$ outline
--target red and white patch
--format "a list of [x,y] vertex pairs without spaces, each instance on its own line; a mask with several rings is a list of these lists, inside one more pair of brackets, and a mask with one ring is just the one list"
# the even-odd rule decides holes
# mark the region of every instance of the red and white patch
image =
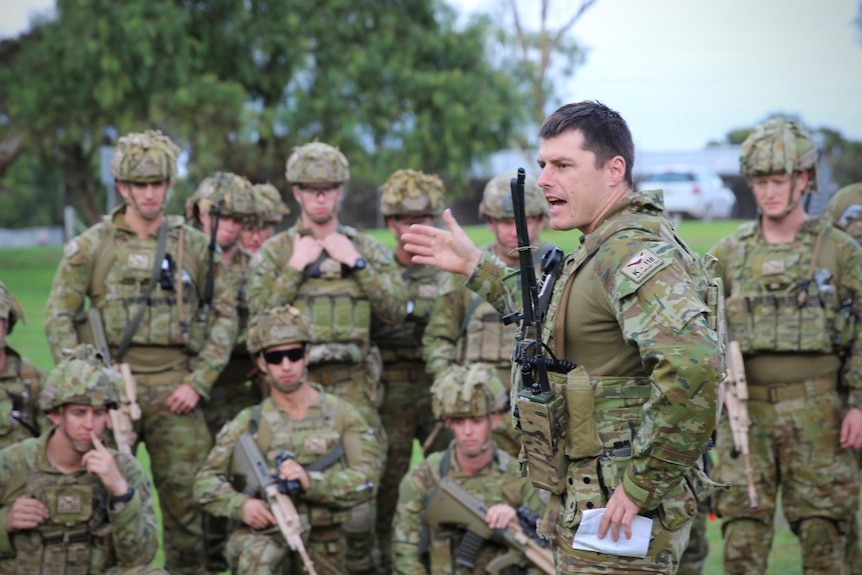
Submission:
[[636,282],[640,282],[648,275],[650,271],[662,265],[662,260],[648,249],[643,249],[637,254],[627,263],[623,267],[621,271],[625,275]]

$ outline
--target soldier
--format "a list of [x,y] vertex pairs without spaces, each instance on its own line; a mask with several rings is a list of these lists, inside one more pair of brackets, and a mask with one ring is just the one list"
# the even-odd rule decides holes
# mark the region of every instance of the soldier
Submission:
[[86,345],[78,348],[49,373],[38,402],[53,424],[39,438],[30,438],[0,451],[0,574],[56,573],[94,575],[108,572],[127,575],[167,575],[166,570],[148,567],[155,556],[158,546],[150,485],[145,473],[134,457],[105,448],[98,438],[109,422],[108,409],[117,407],[122,379],[117,371],[106,369],[92,347]]
[[[245,408],[258,404],[262,399],[262,393],[255,376],[257,369],[247,351],[245,340],[248,318],[248,307],[245,296],[250,256],[239,244],[240,232],[257,217],[252,184],[243,177],[232,173],[216,172],[203,180],[195,192],[186,202],[186,221],[203,232],[211,241],[214,236],[221,251],[223,281],[235,295],[238,324],[238,335],[228,363],[213,384],[208,399],[204,404],[204,416],[213,440],[221,427]],[[219,572],[227,570],[224,554],[224,546],[227,536],[227,521],[204,514],[204,521],[208,571]]]
[[832,219],[835,224],[860,242],[862,242],[862,181],[844,187],[835,192],[824,211],[824,216]]
[[[508,384],[494,391],[498,398],[498,408],[505,414],[494,438],[500,447],[516,457],[520,449],[520,440],[512,425],[511,416],[508,412],[510,374],[512,358],[512,344],[517,325],[503,325],[500,313],[480,296],[463,286],[463,277],[448,275],[430,318],[423,340],[428,370],[436,376],[455,364],[468,366],[475,362],[488,363],[497,367],[499,380]],[[511,196],[510,182],[515,173],[503,173],[491,179],[485,186],[478,214],[487,218],[487,225],[496,240],[480,248],[484,252],[495,255],[507,265],[517,267],[519,262],[517,234],[514,225],[514,215]],[[539,264],[544,253],[554,247],[550,244],[542,243],[539,236],[548,212],[547,204],[534,178],[528,177],[525,184],[527,225],[530,244],[539,246],[533,260]]]
[[271,183],[253,185],[255,208],[257,216],[255,220],[246,224],[240,235],[240,243],[243,248],[252,255],[256,254],[264,242],[274,235],[277,227],[282,221],[284,216],[290,213],[290,209],[284,203],[279,192]]
[[[750,183],[761,216],[756,221],[742,224],[736,233],[725,238],[710,252],[720,259],[716,274],[724,280],[729,336],[741,346],[748,385],[749,447],[758,507],[751,509],[742,458],[734,458],[732,436],[726,418],[719,425],[716,479],[733,485],[717,494],[717,510],[723,521],[725,573],[766,573],[778,492],[781,487],[783,513],[800,541],[804,573],[849,573],[844,551],[857,509],[860,485],[859,470],[853,450],[862,446],[862,391],[862,349],[853,319],[856,310],[862,309],[862,248],[846,234],[833,227],[829,219],[809,219],[801,202],[803,195],[816,191],[816,148],[808,132],[795,123],[777,117],[759,126],[743,143],[739,167]],[[847,388],[846,400],[838,394],[839,371]]]
[[[556,392],[552,414],[543,419],[541,404],[530,400],[531,394],[519,400],[519,408],[536,405],[528,422],[539,434],[544,425],[549,439],[566,425],[565,450],[535,435],[526,437],[528,472],[533,484],[553,491],[541,529],[554,540],[557,573],[674,573],[696,512],[695,485],[699,498],[709,495],[708,481],[697,466],[715,424],[720,362],[717,333],[710,326],[716,319],[717,307],[706,304],[708,292],[718,298],[699,257],[677,237],[663,213],[659,192],[634,192],[632,174],[635,145],[623,117],[599,102],[589,101],[563,105],[548,117],[540,128],[539,181],[549,205],[551,227],[560,230],[578,229],[584,234],[579,248],[565,258],[547,313],[543,341],[555,356],[578,367],[554,362],[549,377]],[[449,230],[414,225],[405,240],[417,263],[433,264],[469,277],[468,286],[504,311],[515,308],[518,289],[502,284],[510,270],[475,247],[448,211],[443,214]],[[599,540],[631,538],[634,519],[639,513],[653,518],[646,556],[634,557],[574,549],[571,542],[586,510],[603,507],[597,533]]]
[[[487,507],[487,523],[491,529],[505,529],[516,517],[516,509],[524,505],[533,513],[538,512],[544,504],[527,479],[519,476],[517,459],[495,445],[491,434],[501,420],[494,395],[487,383],[497,379],[495,367],[475,362],[469,368],[457,365],[450,368],[435,381],[433,389],[433,409],[435,417],[444,419],[454,438],[448,449],[432,454],[402,479],[400,486],[396,513],[393,523],[392,560],[394,573],[401,575],[487,573],[481,569],[475,571],[456,564],[454,552],[458,548],[465,533],[457,529],[434,530],[424,520],[431,495],[444,476],[450,478]],[[481,553],[495,554],[502,550],[500,546],[487,541]],[[525,573],[526,563],[503,571],[507,573]],[[423,556],[427,552],[428,562]]]
[[377,498],[377,533],[381,550],[381,573],[389,573],[391,528],[397,497],[398,484],[408,470],[412,456],[414,440],[425,441],[432,433],[434,426],[431,408],[431,378],[426,371],[422,353],[422,335],[431,313],[443,272],[436,267],[413,264],[409,253],[404,250],[399,237],[414,223],[433,225],[443,210],[445,189],[442,181],[436,176],[413,170],[398,170],[391,175],[381,188],[382,194],[380,207],[389,228],[396,238],[395,262],[400,270],[410,297],[401,322],[388,326],[378,321],[373,324],[372,335],[381,352],[383,363],[384,402],[379,411],[389,440],[386,464]]
[[218,250],[208,252],[208,237],[184,223],[181,216],[164,216],[164,204],[176,172],[177,147],[160,132],[149,131],[120,137],[111,162],[112,174],[125,203],[99,223],[68,243],[56,274],[47,306],[45,328],[56,361],[60,359],[61,350],[78,345],[76,319],[88,298],[91,306],[99,311],[113,360],[128,362],[135,377],[143,415],[136,430],[148,449],[154,481],[161,500],[166,568],[172,573],[204,573],[204,547],[200,509],[191,497],[194,477],[212,443],[200,404],[230,356],[236,335],[236,310],[233,294],[221,278],[222,263]]
[[50,424],[38,407],[37,400],[41,384],[45,377],[45,373],[6,344],[6,336],[10,335],[17,322],[25,323],[23,311],[18,301],[0,280],[0,449],[31,437],[38,437]]
[[[382,366],[379,351],[370,338],[372,314],[385,323],[397,323],[403,319],[406,309],[406,292],[391,251],[369,235],[339,223],[337,212],[349,174],[348,161],[338,149],[323,143],[314,142],[297,148],[287,161],[285,174],[302,212],[296,225],[268,240],[254,257],[248,293],[252,313],[285,304],[294,305],[310,318],[315,330],[309,357],[309,378],[320,383],[330,392],[352,403],[377,432],[381,443],[385,445],[386,438],[378,412],[382,399],[380,380]],[[344,527],[348,534],[348,563],[354,575],[374,570],[374,513],[374,508],[362,507]]]
[[[235,490],[229,480],[232,456],[240,435],[250,432],[268,464],[273,467],[277,455],[287,449],[294,458],[283,461],[276,471],[282,480],[300,482],[300,493],[293,499],[304,524],[310,526],[306,546],[318,575],[347,574],[345,563],[346,543],[341,524],[349,518],[351,508],[371,499],[378,475],[381,448],[372,430],[353,406],[310,383],[306,375],[313,330],[308,320],[295,307],[275,307],[256,316],[250,321],[247,344],[259,367],[267,376],[272,394],[258,406],[244,410],[220,432],[205,464],[198,474],[195,485],[196,498],[209,512],[241,521],[242,525],[231,534],[228,544],[228,559],[232,572],[241,575],[279,575],[283,572],[302,573],[302,564],[297,553],[292,553],[275,526],[275,519],[266,502]],[[342,456],[321,470],[311,470],[311,466],[334,451],[340,444],[343,448]]]

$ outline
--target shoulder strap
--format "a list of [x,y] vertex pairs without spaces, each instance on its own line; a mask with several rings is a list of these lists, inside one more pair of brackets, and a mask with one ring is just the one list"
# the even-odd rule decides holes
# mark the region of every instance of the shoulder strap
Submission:
[[166,252],[167,219],[163,218],[158,234],[157,251],[144,300],[140,305],[137,312],[128,325],[124,333],[114,359],[116,363],[121,363],[124,355],[131,343],[132,338],[147,308],[146,302],[153,290],[161,270],[161,264]]
[[468,325],[472,315],[481,304],[484,301],[482,297],[477,295],[470,302],[465,312],[459,331],[459,339],[463,337],[466,334]]
[[452,449],[446,449],[443,454],[441,458],[439,466],[439,470],[440,480],[441,480],[447,476],[451,466],[451,461]]
[[109,236],[112,234],[113,228],[108,219],[99,224],[100,227],[96,236],[97,245],[95,249],[90,263],[87,268],[86,293],[94,295],[101,289],[113,264],[116,259],[116,246]]

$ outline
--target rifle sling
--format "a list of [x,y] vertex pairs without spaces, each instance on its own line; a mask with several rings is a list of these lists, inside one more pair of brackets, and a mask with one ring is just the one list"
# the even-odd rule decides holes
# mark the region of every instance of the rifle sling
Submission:
[[330,451],[324,454],[307,466],[304,467],[307,472],[322,471],[331,466],[345,455],[345,450],[342,444],[339,443]]
[[155,286],[156,282],[161,270],[161,264],[166,251],[167,219],[163,217],[161,225],[158,232],[157,249],[156,255],[144,300],[140,305],[138,311],[127,326],[120,344],[114,358],[115,363],[121,363],[124,355],[130,346],[132,338],[147,308],[147,301]]

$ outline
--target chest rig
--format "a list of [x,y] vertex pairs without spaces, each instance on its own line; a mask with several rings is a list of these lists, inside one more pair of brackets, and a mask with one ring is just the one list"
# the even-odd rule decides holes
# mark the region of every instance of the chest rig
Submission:
[[441,275],[437,269],[431,266],[411,265],[402,269],[402,276],[409,295],[405,317],[398,324],[384,325],[379,321],[375,322],[374,342],[379,346],[384,363],[389,364],[398,361],[422,361],[422,337],[430,317],[438,291],[438,283]]

